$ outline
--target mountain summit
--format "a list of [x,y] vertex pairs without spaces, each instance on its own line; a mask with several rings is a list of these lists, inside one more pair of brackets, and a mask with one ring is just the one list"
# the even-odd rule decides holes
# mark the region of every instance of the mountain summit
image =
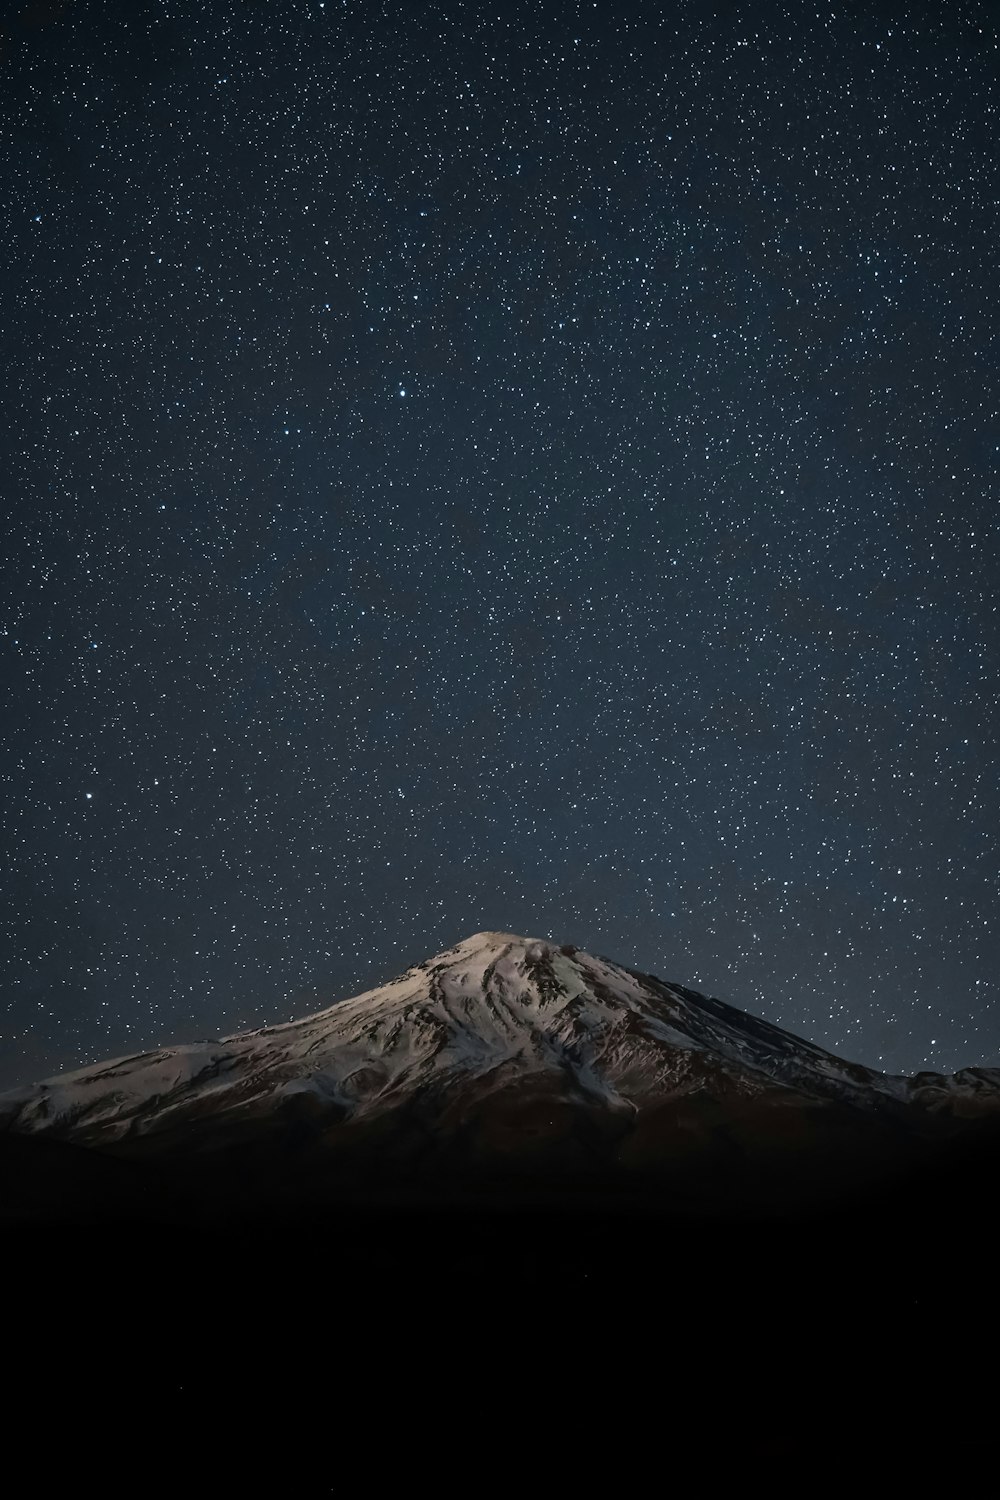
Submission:
[[1000,1071],[972,1070],[953,1076],[889,1077],[855,1064],[722,1002],[564,944],[502,932],[479,932],[381,986],[294,1022],[121,1058],[0,1095],[0,1130],[93,1148],[131,1159],[217,1164],[220,1191],[353,1192],[481,1191],[497,1181],[608,1189],[657,1183],[679,1202],[758,1197],[794,1177],[798,1193],[835,1176],[866,1177],[889,1169],[915,1143],[1000,1112]]

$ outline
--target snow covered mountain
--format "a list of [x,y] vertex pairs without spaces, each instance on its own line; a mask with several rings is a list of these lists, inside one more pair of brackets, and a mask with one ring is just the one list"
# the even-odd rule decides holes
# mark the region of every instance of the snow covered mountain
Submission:
[[482,932],[411,968],[387,984],[292,1023],[121,1058],[0,1095],[0,1129],[142,1158],[227,1159],[229,1180],[253,1180],[310,1181],[310,1191],[332,1191],[332,1185],[417,1184],[443,1177],[481,1182],[490,1175],[614,1181],[667,1179],[678,1194],[760,1193],[762,1181],[794,1174],[805,1182],[822,1170],[879,1172],[913,1141],[960,1128],[963,1119],[1000,1117],[1000,1070],[972,1070],[953,1076],[889,1077],[849,1062],[728,1005],[574,948],[500,932]]

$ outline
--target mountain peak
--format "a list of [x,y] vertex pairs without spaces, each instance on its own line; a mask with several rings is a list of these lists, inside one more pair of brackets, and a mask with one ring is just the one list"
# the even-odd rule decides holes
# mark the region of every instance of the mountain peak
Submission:
[[497,948],[512,946],[527,948],[533,946],[549,948],[556,946],[548,939],[526,936],[507,931],[483,930],[472,934],[454,945],[454,949],[479,949],[484,947]]
[[431,958],[423,961],[418,967],[422,969],[454,966],[463,963],[477,964],[481,962],[488,964],[505,957],[520,962],[534,963],[560,952],[568,956],[578,951],[574,945],[560,944],[549,938],[534,937],[501,930],[483,930],[472,934]]

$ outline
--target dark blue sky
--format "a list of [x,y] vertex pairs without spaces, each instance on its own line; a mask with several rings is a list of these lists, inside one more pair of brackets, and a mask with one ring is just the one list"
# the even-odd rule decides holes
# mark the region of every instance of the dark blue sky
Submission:
[[377,4],[33,3],[9,8],[0,42],[3,210],[0,346],[5,364],[3,618],[5,868],[0,913],[0,1083],[116,1053],[265,1023],[361,989],[484,926],[551,935],[713,993],[865,1062],[897,1070],[999,1062],[997,890],[998,6],[977,4]]

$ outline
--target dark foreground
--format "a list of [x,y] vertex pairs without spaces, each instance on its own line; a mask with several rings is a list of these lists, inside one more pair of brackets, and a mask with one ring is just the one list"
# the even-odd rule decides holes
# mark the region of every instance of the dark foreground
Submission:
[[859,1200],[787,1214],[671,1218],[660,1204],[577,1203],[553,1212],[540,1200],[505,1209],[349,1206],[281,1219],[251,1216],[206,1226],[131,1221],[10,1226],[5,1233],[4,1415],[9,1455],[21,1449],[37,1487],[48,1488],[58,1471],[76,1485],[137,1494],[381,1494],[401,1486],[444,1493],[544,1489],[639,1493],[764,1483],[811,1491],[829,1484],[894,1489],[902,1479],[962,1487],[996,1472],[999,1327],[994,1158],[991,1154]]

